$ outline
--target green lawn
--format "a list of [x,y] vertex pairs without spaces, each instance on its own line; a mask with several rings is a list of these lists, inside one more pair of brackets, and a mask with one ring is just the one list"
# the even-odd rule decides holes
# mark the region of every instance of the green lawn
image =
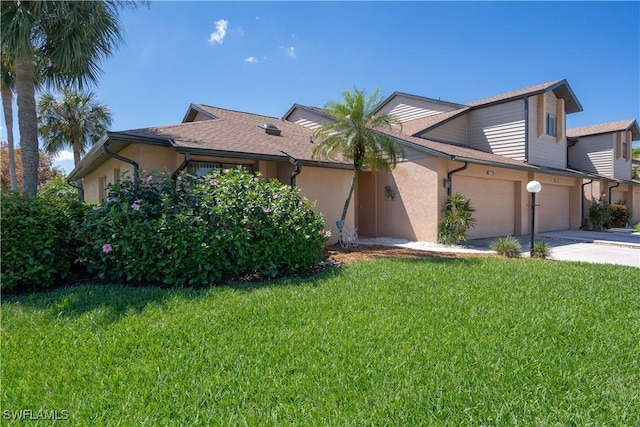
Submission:
[[28,296],[2,298],[2,425],[15,412],[35,418],[40,410],[55,411],[69,419],[56,425],[244,425],[389,426],[446,425],[580,425],[640,426],[640,269],[522,259],[468,259],[382,260],[344,266],[341,271],[303,280],[287,280],[248,286],[193,289],[130,288],[122,286],[82,286]]

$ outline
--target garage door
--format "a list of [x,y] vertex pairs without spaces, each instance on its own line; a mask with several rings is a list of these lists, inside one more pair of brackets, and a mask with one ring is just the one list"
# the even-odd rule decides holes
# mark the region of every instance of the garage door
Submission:
[[566,230],[570,228],[570,187],[546,184],[538,195],[536,201],[537,206],[536,210],[539,223],[538,228],[539,232],[559,230]]
[[469,232],[470,238],[478,238],[514,235],[515,192],[513,182],[504,180],[476,178],[460,176],[453,176],[453,194],[460,193],[470,200],[472,206],[477,210],[474,214],[477,223]]

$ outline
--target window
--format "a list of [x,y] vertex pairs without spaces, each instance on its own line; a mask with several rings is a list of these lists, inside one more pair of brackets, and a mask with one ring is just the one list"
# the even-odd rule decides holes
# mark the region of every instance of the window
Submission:
[[546,117],[546,131],[547,135],[554,136],[556,136],[556,116],[555,116],[551,114],[547,114]]
[[114,182],[115,184],[119,184],[121,180],[121,176],[120,169],[118,168],[114,168],[113,172],[114,178]]
[[625,160],[628,159],[628,147],[627,149],[628,144],[627,141],[623,141],[622,144],[622,156]]
[[228,163],[207,162],[197,161],[190,161],[187,167],[187,174],[193,175],[198,177],[203,176],[209,173],[215,169],[234,169],[239,166],[249,173],[253,173],[253,165],[242,164]]

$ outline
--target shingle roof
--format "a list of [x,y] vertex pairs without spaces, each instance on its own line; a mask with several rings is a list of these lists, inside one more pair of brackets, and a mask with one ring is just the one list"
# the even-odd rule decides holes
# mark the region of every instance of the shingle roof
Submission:
[[631,119],[627,120],[623,120],[619,121],[586,126],[571,129],[567,129],[567,137],[576,137],[587,136],[631,130],[634,135],[634,139],[638,138],[640,131],[637,123],[635,119]]
[[[313,131],[297,124],[272,117],[230,110],[202,105],[198,106],[218,118],[202,121],[183,123],[171,126],[153,127],[125,131],[120,134],[142,137],[161,138],[172,141],[172,145],[179,151],[208,150],[233,153],[283,157],[282,150],[301,160],[313,160],[311,155],[314,145],[310,142]],[[271,123],[281,130],[281,136],[270,135],[258,126],[264,123]]]
[[582,111],[582,107],[565,79],[560,80],[556,80],[543,83],[513,91],[470,102],[465,104],[475,108],[491,104],[498,103],[521,98],[553,90],[556,95],[565,99],[565,106],[567,113]]
[[488,104],[505,100],[517,98],[522,97],[529,94],[542,92],[551,86],[562,82],[562,80],[556,80],[539,84],[532,86],[509,92],[485,98],[471,102],[470,102],[465,105],[472,106],[478,106]]

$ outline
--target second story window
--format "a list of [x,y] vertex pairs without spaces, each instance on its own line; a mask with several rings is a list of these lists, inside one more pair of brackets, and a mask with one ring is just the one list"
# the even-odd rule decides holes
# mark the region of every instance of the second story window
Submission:
[[627,141],[623,141],[622,144],[622,158],[627,159],[628,159],[628,154]]
[[547,114],[546,117],[546,134],[551,136],[555,136],[557,135],[556,126],[556,116],[551,114]]

